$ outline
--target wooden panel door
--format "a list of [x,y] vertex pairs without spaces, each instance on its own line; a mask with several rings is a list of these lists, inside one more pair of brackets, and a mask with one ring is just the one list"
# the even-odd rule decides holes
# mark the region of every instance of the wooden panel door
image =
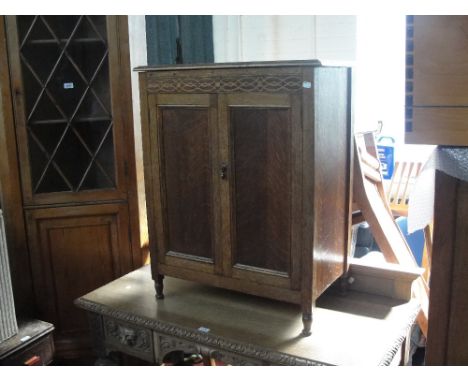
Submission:
[[82,334],[88,330],[86,315],[72,304],[75,299],[97,288],[128,272],[133,268],[128,228],[128,204],[107,204],[100,205],[57,208],[35,209],[26,211],[36,302],[39,318],[49,322],[53,322],[56,328],[55,337],[58,351],[63,355],[66,350],[66,343],[74,339],[75,343],[87,339]]
[[219,213],[217,200],[219,176],[217,160],[217,123],[214,97],[210,95],[168,95],[149,96],[150,120],[150,127],[148,135],[150,140],[153,171],[147,171],[145,175],[152,180],[152,200],[150,208],[154,218],[156,234],[157,264],[172,266],[212,273],[219,267],[217,246]]
[[221,134],[220,142],[221,160],[228,168],[228,175],[222,183],[223,212],[223,237],[228,238],[224,250],[225,274],[237,278],[246,279],[280,287],[299,289],[300,233],[301,200],[300,195],[301,146],[300,103],[299,98],[286,94],[268,94],[229,94],[220,96],[219,106]]

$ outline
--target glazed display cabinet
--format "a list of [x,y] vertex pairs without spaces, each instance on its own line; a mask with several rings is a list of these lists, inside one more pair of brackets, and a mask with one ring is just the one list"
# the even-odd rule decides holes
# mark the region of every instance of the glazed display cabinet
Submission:
[[26,228],[35,300],[39,318],[54,324],[58,354],[72,352],[88,342],[86,317],[72,305],[74,299],[132,270],[141,265],[139,242],[130,75],[127,18],[119,16],[75,16],[5,16],[5,32],[6,37],[14,126],[16,137],[21,184],[22,205]]

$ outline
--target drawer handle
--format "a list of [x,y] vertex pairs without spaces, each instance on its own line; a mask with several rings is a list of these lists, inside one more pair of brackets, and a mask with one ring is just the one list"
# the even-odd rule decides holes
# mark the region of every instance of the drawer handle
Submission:
[[33,356],[24,362],[24,365],[27,366],[38,366],[42,365],[41,358],[40,356],[35,355]]

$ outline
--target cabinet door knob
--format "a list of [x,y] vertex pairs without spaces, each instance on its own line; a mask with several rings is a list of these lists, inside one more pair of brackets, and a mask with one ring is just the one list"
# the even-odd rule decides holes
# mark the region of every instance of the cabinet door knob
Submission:
[[223,164],[221,167],[220,171],[220,175],[221,179],[226,179],[227,177],[227,170],[228,166],[227,164]]

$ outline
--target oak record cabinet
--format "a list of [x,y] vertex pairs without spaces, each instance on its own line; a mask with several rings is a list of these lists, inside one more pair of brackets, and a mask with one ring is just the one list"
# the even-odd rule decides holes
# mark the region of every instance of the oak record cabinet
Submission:
[[89,346],[87,317],[73,306],[74,299],[140,266],[141,262],[135,170],[127,17],[121,16],[5,16],[2,21],[2,54],[8,56],[9,84],[2,84],[3,89],[11,88],[14,125],[5,125],[5,129],[15,129],[21,185],[22,207],[18,214],[24,216],[37,317],[54,324],[57,351],[58,355],[71,356]]
[[345,271],[349,230],[350,155],[351,151],[349,68],[323,67],[316,61],[194,65],[136,68],[140,73],[144,159],[152,271],[158,298],[163,298],[163,276],[167,275],[302,305],[304,334],[310,334],[313,304],[316,298]]

